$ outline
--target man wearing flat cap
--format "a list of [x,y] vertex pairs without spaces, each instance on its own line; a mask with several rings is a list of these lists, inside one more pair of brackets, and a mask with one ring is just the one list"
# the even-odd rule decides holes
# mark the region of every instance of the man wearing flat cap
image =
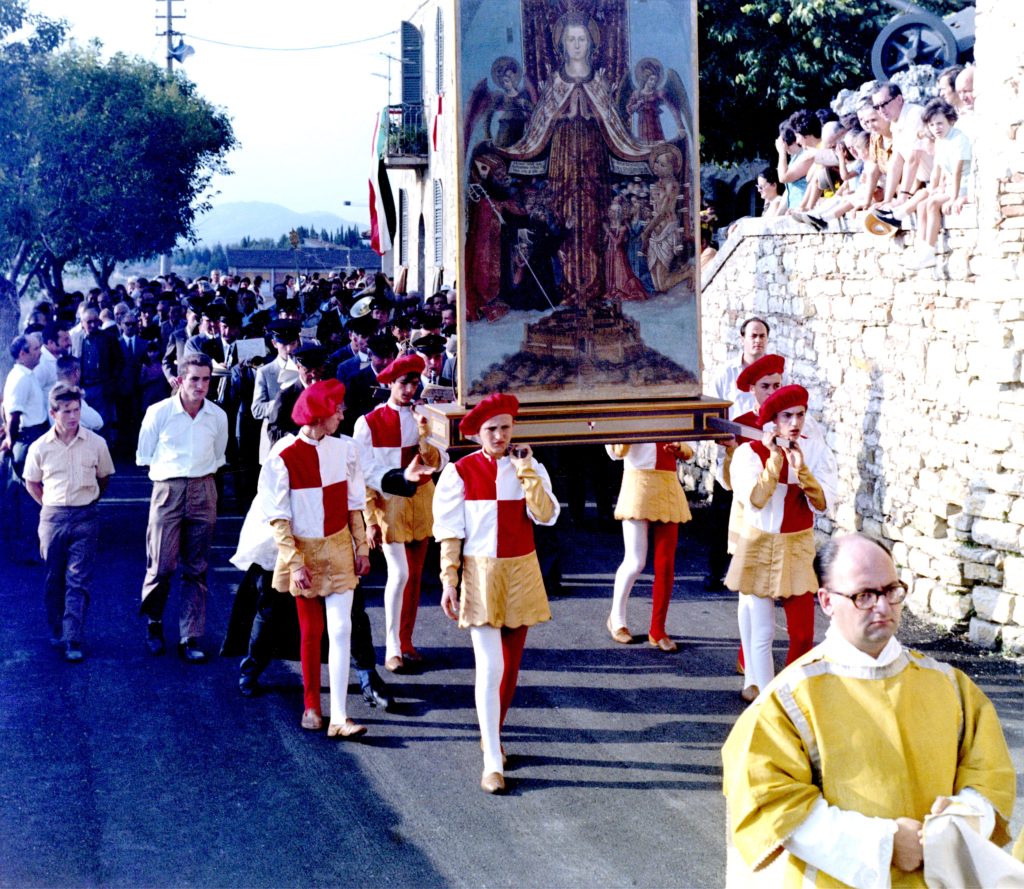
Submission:
[[275,320],[266,325],[277,354],[274,359],[260,367],[256,372],[251,411],[254,418],[263,421],[259,452],[259,463],[264,463],[270,449],[269,425],[277,418],[280,404],[279,397],[282,385],[297,379],[297,368],[290,356],[299,348],[300,327],[297,321]]
[[[406,662],[420,662],[422,657],[413,644],[413,634],[419,602],[421,577],[433,521],[431,507],[434,485],[429,472],[442,469],[447,463],[447,454],[428,443],[427,417],[415,412],[413,405],[424,366],[423,359],[414,353],[395,358],[379,375],[377,381],[390,387],[389,399],[356,422],[353,436],[359,447],[368,490],[367,509],[368,537],[371,547],[382,546],[388,573],[384,596],[386,631],[385,668],[392,672],[402,671]],[[387,492],[384,479],[387,474],[411,467],[424,467],[423,482],[410,497]]]
[[762,440],[741,444],[733,453],[728,473],[735,499],[742,503],[743,520],[725,583],[728,588],[739,593],[738,616],[745,671],[744,700],[753,700],[775,674],[772,653],[775,600],[804,595],[819,588],[814,569],[814,512],[821,513],[836,501],[837,471],[835,458],[822,439],[803,436],[809,394],[802,386],[792,385],[776,389],[759,407],[758,422],[763,431]]

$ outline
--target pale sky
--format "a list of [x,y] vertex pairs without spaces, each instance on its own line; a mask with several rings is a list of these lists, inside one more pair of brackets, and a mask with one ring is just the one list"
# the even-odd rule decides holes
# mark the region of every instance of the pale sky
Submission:
[[[232,48],[207,41],[258,47],[313,47],[376,36],[393,30],[423,4],[421,0],[174,0],[174,13],[186,17],[173,23],[196,52],[180,66],[207,100],[227,111],[241,146],[227,157],[234,175],[216,178],[214,202],[267,201],[301,212],[330,211],[355,221],[368,221],[367,180],[374,119],[388,99],[387,61],[380,53],[399,56],[398,33],[377,40],[339,48],[289,52]],[[72,38],[83,44],[95,36],[103,42],[105,54],[124,51],[165,66],[166,38],[154,36],[165,29],[167,0],[28,0],[31,11],[70,22]],[[392,62],[392,100],[398,102],[398,66]],[[343,207],[345,199],[358,206]]]

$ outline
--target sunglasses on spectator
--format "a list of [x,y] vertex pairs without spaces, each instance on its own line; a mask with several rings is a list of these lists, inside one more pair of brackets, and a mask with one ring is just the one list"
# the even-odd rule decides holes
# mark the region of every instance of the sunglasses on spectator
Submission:
[[897,96],[892,96],[883,102],[876,104],[873,103],[872,106],[874,110],[879,111],[885,108],[897,98]]

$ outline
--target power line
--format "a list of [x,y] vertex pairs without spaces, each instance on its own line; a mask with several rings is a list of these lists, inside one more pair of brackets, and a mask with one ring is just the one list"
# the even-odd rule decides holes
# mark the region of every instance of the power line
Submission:
[[190,34],[186,35],[193,40],[226,47],[247,50],[281,52],[299,52],[323,50],[343,47],[370,42],[398,34],[398,29],[377,35],[333,44],[303,47],[274,47],[243,45],[205,38]]

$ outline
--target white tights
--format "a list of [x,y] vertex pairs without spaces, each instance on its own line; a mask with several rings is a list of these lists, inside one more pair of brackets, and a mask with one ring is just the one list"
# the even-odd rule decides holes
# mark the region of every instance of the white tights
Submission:
[[353,598],[353,590],[329,595],[325,598],[326,622],[329,644],[328,667],[330,695],[330,724],[343,724],[347,717],[346,699],[347,700],[350,663],[351,631],[351,614]]
[[774,676],[774,666],[772,652],[775,626],[774,621],[774,599],[739,593],[737,613],[745,666],[744,679],[745,687],[754,686],[763,691]]
[[483,774],[495,773],[504,774],[500,746],[500,687],[504,672],[504,655],[500,628],[489,626],[472,626],[470,630],[476,663],[475,700],[481,732],[484,761]]
[[387,567],[387,578],[384,591],[385,627],[385,659],[401,656],[401,647],[399,635],[403,596],[409,577],[409,566],[405,543],[383,543],[382,547]]
[[623,519],[622,528],[624,547],[624,557],[615,575],[610,621],[612,628],[628,627],[626,615],[628,600],[634,584],[646,565],[648,549],[648,530],[649,522],[645,520]]

